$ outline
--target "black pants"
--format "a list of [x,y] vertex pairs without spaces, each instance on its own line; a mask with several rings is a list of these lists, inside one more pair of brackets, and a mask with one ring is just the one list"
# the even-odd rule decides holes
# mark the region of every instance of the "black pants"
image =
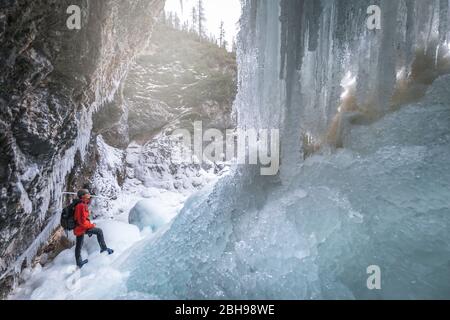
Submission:
[[[96,235],[101,251],[105,251],[107,248],[104,238],[102,230],[99,228],[94,228],[89,230],[85,233],[89,236]],[[82,260],[81,256],[81,252],[84,240],[84,235],[76,237],[76,241],[75,254],[76,262],[77,264],[81,264]]]

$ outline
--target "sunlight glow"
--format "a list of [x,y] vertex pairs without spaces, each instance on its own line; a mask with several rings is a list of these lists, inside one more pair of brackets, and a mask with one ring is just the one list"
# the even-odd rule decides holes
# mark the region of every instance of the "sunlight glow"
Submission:
[[[220,22],[223,21],[226,33],[226,38],[230,48],[233,40],[237,35],[239,27],[238,24],[241,14],[241,5],[240,0],[203,0],[205,12],[206,21],[205,25],[207,30],[207,35],[214,34],[218,39],[219,35],[219,30]],[[180,0],[166,0],[165,12],[175,12],[180,18],[182,22],[188,21],[190,24],[192,21],[192,8],[198,6],[198,0],[182,0],[183,6],[181,6]]]
[[353,76],[351,72],[349,70],[346,75],[341,82],[341,85],[344,89],[344,91],[341,96],[341,100],[344,100],[350,93],[354,87],[356,83],[356,76]]

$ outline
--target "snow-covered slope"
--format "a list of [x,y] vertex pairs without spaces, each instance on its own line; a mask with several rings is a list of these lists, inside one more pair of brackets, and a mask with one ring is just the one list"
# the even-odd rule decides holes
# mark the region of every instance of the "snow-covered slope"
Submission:
[[[131,143],[126,150],[117,149],[106,144],[100,135],[97,139],[98,165],[93,177],[92,184],[96,193],[115,200],[96,199],[93,203],[93,217],[112,218],[123,215],[127,216],[133,206],[139,201],[145,199],[155,199],[163,212],[167,211],[165,207],[173,208],[168,210],[171,217],[177,210],[187,197],[208,184],[216,181],[221,176],[227,173],[228,167],[216,165],[212,163],[203,165],[182,163],[177,162],[177,153],[180,153],[181,144],[169,137],[161,134],[143,146],[136,143]],[[120,186],[117,180],[121,180]]]

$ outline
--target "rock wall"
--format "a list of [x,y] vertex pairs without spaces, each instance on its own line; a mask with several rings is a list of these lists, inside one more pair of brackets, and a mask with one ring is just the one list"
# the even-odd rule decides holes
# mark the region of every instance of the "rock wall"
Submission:
[[[83,163],[92,127],[92,115],[106,103],[112,100],[135,55],[147,45],[154,21],[164,7],[164,0],[70,0],[1,0],[0,5],[0,237],[0,297],[4,295],[14,283],[15,275],[20,272],[22,266],[30,262],[41,244],[45,242],[58,224],[63,191],[68,173],[73,169],[76,157]],[[70,16],[66,10],[71,4],[81,7],[81,30],[70,30],[65,23]]]

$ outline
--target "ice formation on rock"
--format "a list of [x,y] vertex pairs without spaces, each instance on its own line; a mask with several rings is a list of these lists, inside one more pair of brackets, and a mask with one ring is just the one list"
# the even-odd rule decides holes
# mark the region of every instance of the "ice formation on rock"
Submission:
[[73,168],[77,157],[84,158],[92,127],[92,117],[106,102],[111,101],[136,54],[144,48],[149,39],[154,19],[163,8],[164,0],[133,0],[126,3],[114,0],[90,3],[80,0],[71,2],[83,9],[82,29],[74,31],[66,28],[66,11],[69,4],[65,1],[49,0],[45,4],[35,1],[2,1],[0,19],[0,39],[2,46],[0,57],[1,108],[0,119],[0,190],[0,297],[4,296],[15,283],[22,268],[30,264],[37,251],[45,242],[58,225],[62,199],[67,177]]
[[153,232],[155,232],[160,228],[169,222],[165,217],[161,214],[160,209],[154,201],[146,200],[142,200],[136,204],[131,211],[129,217],[129,223],[136,226],[141,230],[148,228]]

